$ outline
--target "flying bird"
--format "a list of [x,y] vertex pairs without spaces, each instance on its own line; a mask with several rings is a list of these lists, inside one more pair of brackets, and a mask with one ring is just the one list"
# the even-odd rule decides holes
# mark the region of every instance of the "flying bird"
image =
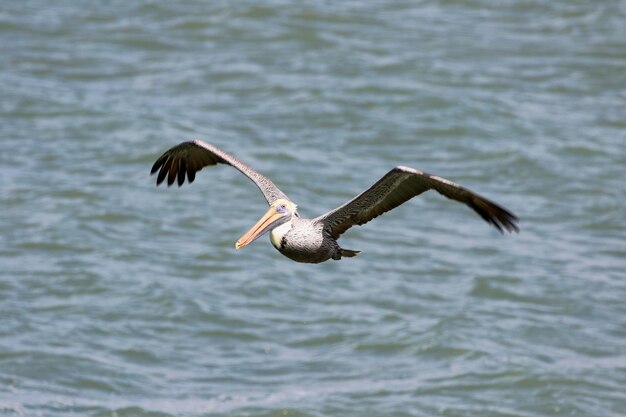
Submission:
[[318,217],[311,219],[301,218],[294,203],[269,179],[225,151],[200,140],[182,142],[168,150],[156,160],[151,170],[152,175],[158,171],[157,186],[167,178],[168,187],[177,182],[180,187],[187,177],[189,183],[193,182],[198,171],[208,166],[224,164],[234,167],[253,181],[263,194],[269,205],[267,212],[236,242],[235,247],[239,250],[269,232],[272,245],[281,253],[294,261],[306,263],[320,263],[330,259],[339,260],[343,258],[356,256],[360,251],[341,248],[336,240],[351,227],[364,224],[384,213],[431,189],[450,199],[466,204],[486,221],[502,232],[518,232],[517,217],[505,208],[449,180],[404,166],[396,166],[369,188],[346,203]]

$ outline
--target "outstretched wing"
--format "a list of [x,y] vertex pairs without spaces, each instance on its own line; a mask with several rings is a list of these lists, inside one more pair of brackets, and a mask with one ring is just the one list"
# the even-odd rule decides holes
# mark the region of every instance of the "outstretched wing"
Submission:
[[207,166],[211,166],[220,163],[232,166],[252,180],[261,191],[269,204],[280,198],[287,198],[285,194],[270,180],[233,156],[208,143],[198,140],[179,143],[167,151],[155,162],[151,170],[151,175],[159,171],[157,178],[157,185],[163,182],[167,176],[167,185],[170,186],[177,180],[179,186],[183,185],[186,175],[190,184],[193,182],[197,172]]
[[433,189],[448,198],[466,204],[479,214],[484,220],[496,227],[499,231],[518,232],[517,217],[506,209],[487,199],[457,184],[443,178],[428,174],[408,167],[398,166],[393,169],[367,190],[341,206],[313,220],[324,224],[324,229],[336,239],[350,227],[364,224],[384,213],[429,190]]

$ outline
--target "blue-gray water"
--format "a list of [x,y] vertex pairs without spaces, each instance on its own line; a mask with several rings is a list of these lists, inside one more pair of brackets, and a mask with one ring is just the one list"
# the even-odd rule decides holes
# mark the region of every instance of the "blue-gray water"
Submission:
[[[114,1],[100,2],[7,0],[0,7],[0,416],[594,416],[626,416],[626,2],[615,0],[328,2],[295,5],[288,2]],[[455,180],[501,203],[521,217],[521,234],[502,237],[469,210],[434,193],[421,196],[365,226],[349,230],[339,243],[362,252],[357,258],[317,265],[299,265],[280,255],[265,238],[237,252],[233,243],[265,211],[265,201],[253,185],[231,167],[204,169],[190,187],[157,189],[148,173],[154,159],[174,143],[200,137],[229,151],[270,177],[299,205],[302,216],[316,216],[356,195],[398,163],[411,166]]]

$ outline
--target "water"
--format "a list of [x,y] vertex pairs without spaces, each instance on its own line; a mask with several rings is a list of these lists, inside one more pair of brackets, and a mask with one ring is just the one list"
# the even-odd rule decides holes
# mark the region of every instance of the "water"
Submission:
[[[14,416],[626,416],[626,207],[626,7],[624,1],[510,1],[328,2],[298,6],[285,2],[135,2],[6,1],[0,7],[0,415]],[[300,207],[301,214],[311,218],[343,203],[400,163],[455,180],[503,204],[521,218],[521,234],[502,237],[469,210],[434,194],[421,196],[365,226],[349,230],[339,242],[362,253],[358,258],[316,265],[299,265],[278,254],[265,238],[237,252],[233,243],[266,210],[262,196],[246,178],[227,166],[203,170],[191,187],[156,188],[148,172],[156,157],[173,144],[199,137],[226,149],[273,179]]]

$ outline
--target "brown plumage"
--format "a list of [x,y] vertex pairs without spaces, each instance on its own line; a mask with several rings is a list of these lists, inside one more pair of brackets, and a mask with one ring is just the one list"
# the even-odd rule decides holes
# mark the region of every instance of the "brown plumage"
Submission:
[[223,151],[218,148],[200,140],[184,142],[169,149],[155,162],[151,170],[151,175],[160,170],[157,179],[157,185],[161,184],[167,176],[168,187],[172,185],[178,176],[178,187],[185,182],[185,173],[190,184],[195,180],[196,173],[205,167],[215,165],[219,163],[230,165],[237,169],[254,182],[261,191],[269,204],[280,198],[287,198],[284,193],[275,186],[273,182],[228,153]]
[[336,239],[352,226],[364,224],[384,213],[431,189],[450,199],[466,204],[501,232],[518,232],[517,217],[505,208],[451,181],[407,167],[399,166],[394,168],[368,189],[343,205],[315,219],[305,219],[298,217],[297,208],[273,182],[231,155],[203,141],[195,140],[177,145],[165,152],[153,165],[151,175],[158,171],[157,186],[167,178],[168,187],[177,181],[179,186],[183,184],[186,176],[190,183],[194,181],[196,173],[204,167],[221,163],[233,166],[253,181],[264,195],[270,207],[265,216],[235,244],[237,248],[245,246],[269,231],[272,243],[284,255],[299,262],[319,263],[329,259],[338,259],[355,256],[359,252],[340,248]]
[[390,171],[370,188],[343,205],[315,219],[325,224],[333,237],[337,239],[343,233],[352,226],[364,224],[384,213],[429,190],[434,190],[448,198],[466,204],[474,210],[486,221],[496,227],[499,231],[518,232],[517,217],[507,210],[493,202],[451,181],[407,167],[397,166]]

